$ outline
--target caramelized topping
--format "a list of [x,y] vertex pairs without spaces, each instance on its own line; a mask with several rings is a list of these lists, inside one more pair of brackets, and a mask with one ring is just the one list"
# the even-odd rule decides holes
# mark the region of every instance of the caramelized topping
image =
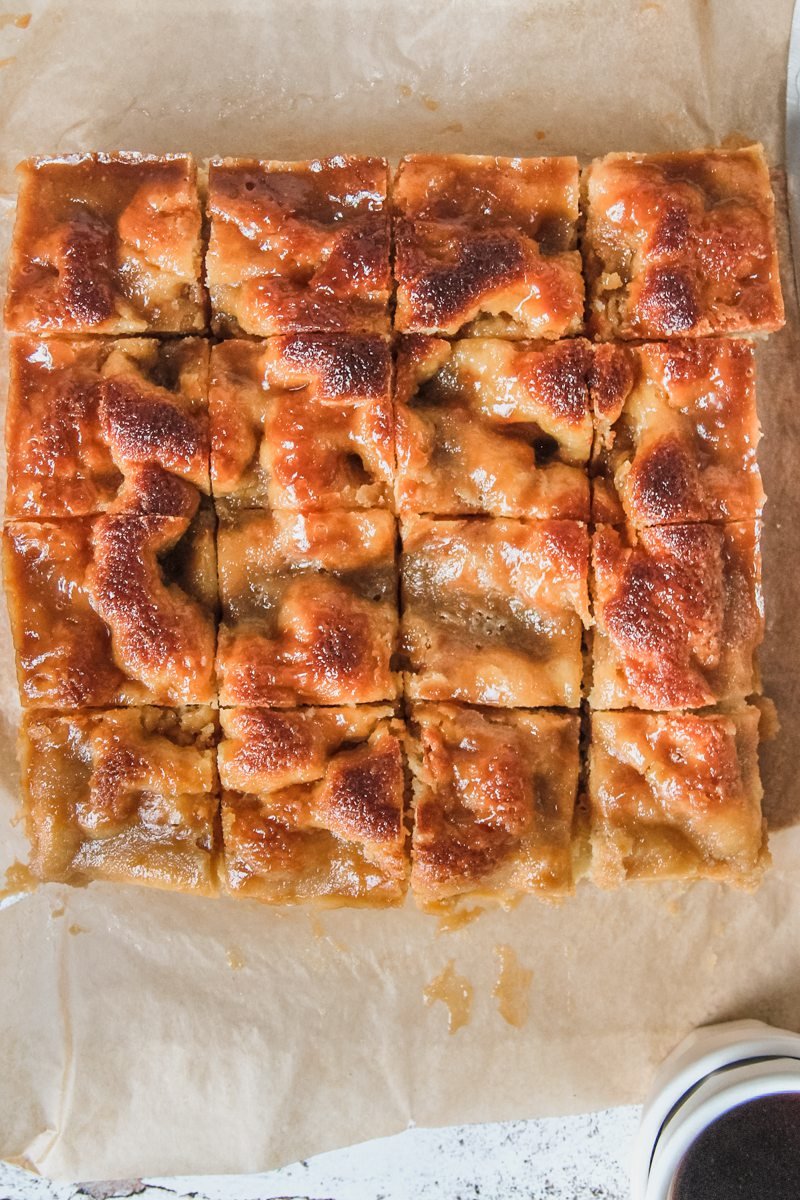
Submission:
[[210,401],[212,425],[212,476],[216,495],[235,506],[301,510],[354,509],[388,504],[394,463],[394,426],[390,390],[391,357],[387,343],[378,338],[329,334],[273,338],[264,343],[226,342],[213,350]]
[[592,714],[589,787],[593,879],[602,886],[616,886],[631,878],[688,878],[705,875],[752,887],[767,861],[757,756],[759,714],[755,708],[740,707],[725,715],[626,713],[596,713]]
[[405,785],[398,724],[387,707],[309,708],[277,714],[256,709],[238,710],[223,714],[224,739],[220,751],[220,769],[224,792],[223,821],[227,889],[273,902],[319,899],[340,903],[395,903],[402,899],[407,871],[403,806]]
[[549,713],[480,711],[444,704],[415,706],[412,715],[415,738],[411,762],[414,773],[415,817],[412,851],[412,886],[418,901],[424,905],[456,897],[476,894],[507,900],[521,890],[555,895],[572,890],[570,843],[578,774],[578,718]]
[[781,327],[784,321],[774,222],[774,203],[767,164],[760,145],[737,150],[718,149],[659,155],[613,154],[594,162],[587,173],[588,208],[584,246],[590,294],[591,326],[603,338],[667,337],[748,331],[767,332]]
[[7,326],[14,331],[81,333],[189,332],[205,326],[200,249],[201,216],[195,164],[186,156],[151,157],[131,154],[89,154],[28,160],[19,167],[20,190],[12,251],[6,317]]
[[464,332],[555,338],[580,332],[583,312],[583,287],[579,256],[576,251],[578,171],[575,159],[497,159],[457,155],[437,156],[416,155],[405,158],[400,165],[393,194],[395,214],[395,273],[397,280],[396,329],[409,332],[454,334]]
[[720,526],[698,524],[665,526],[643,530],[637,545],[627,545],[617,531],[601,525],[593,538],[594,606],[596,625],[593,652],[594,681],[590,700],[594,708],[639,707],[657,710],[701,707],[746,696],[756,688],[753,655],[763,633],[760,586],[760,562],[757,527],[748,524]]
[[23,337],[14,340],[11,351],[11,381],[7,422],[8,466],[7,512],[12,516],[52,517],[90,515],[104,511],[192,515],[199,502],[199,492],[210,491],[208,418],[206,408],[207,346],[197,338],[173,342],[146,339],[37,341]]
[[68,715],[28,713],[23,724],[22,753],[25,819],[32,846],[32,866],[40,879],[83,884],[95,879],[143,883],[161,887],[212,893],[216,890],[213,829],[218,807],[215,762],[216,726],[212,710],[204,707],[176,711],[145,707],[120,710],[93,710]]
[[603,395],[593,395],[598,433],[594,453],[593,512],[596,520],[619,523],[624,518],[634,527],[692,521],[752,519],[760,514],[764,497],[756,456],[760,433],[756,409],[753,348],[749,342],[713,339],[643,345],[626,351],[632,384],[614,406]]
[[388,213],[386,209],[387,165],[384,159],[340,156],[298,164],[231,159],[212,162],[209,175],[210,242],[206,265],[217,332],[262,335],[313,331],[388,332],[388,300],[390,289]]
[[223,616],[217,655],[223,703],[265,704],[282,707],[300,703],[337,704],[383,700],[397,695],[397,682],[391,668],[397,627],[394,552],[394,522],[389,513],[373,510],[368,512],[296,515],[248,513],[226,522],[220,530],[219,545]]
[[581,629],[588,620],[588,536],[584,525],[567,521],[531,522],[479,519],[452,521],[415,517],[403,522],[403,648],[407,664],[406,691],[412,698],[445,699],[510,707],[554,704],[577,708],[581,694]]

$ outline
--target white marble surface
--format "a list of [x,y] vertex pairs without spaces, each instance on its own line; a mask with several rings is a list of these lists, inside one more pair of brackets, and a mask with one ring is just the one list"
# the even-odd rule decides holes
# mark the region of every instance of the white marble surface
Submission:
[[54,1184],[0,1162],[0,1200],[116,1200],[132,1196],[149,1200],[458,1200],[628,1200],[628,1159],[639,1109],[621,1108],[584,1116],[434,1130],[413,1129],[401,1135],[322,1155],[277,1171],[259,1175],[115,1181],[99,1184]]

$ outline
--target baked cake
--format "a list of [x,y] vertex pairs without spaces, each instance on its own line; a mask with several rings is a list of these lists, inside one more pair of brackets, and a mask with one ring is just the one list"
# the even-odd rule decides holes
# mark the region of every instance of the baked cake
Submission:
[[187,517],[112,515],[52,521],[14,521],[4,531],[4,569],[22,703],[26,707],[68,709],[152,703],[169,705],[206,704],[215,700],[214,663],[217,588],[212,515],[203,508],[192,521]]
[[760,528],[756,522],[722,524],[688,524],[646,528],[633,540],[622,530],[600,525],[593,535],[592,558],[594,620],[590,704],[595,709],[637,708],[655,711],[692,708],[739,701],[759,689],[754,653],[763,636],[763,603],[761,591]]
[[405,692],[410,699],[455,700],[473,704],[512,707],[561,706],[575,708],[580,704],[582,671],[582,628],[589,623],[587,587],[589,540],[584,524],[562,521],[531,522],[483,518],[452,520],[413,516],[402,523],[402,653],[406,669]]
[[388,332],[391,279],[389,260],[388,167],[385,159],[339,155],[327,159],[302,162],[279,162],[250,159],[215,159],[210,163],[208,200],[210,236],[206,267],[215,331],[224,334],[249,334],[259,336],[308,331]]
[[11,517],[55,518],[113,512],[154,513],[166,516],[194,515],[202,495],[210,492],[207,394],[208,344],[200,339],[161,340],[145,338],[60,340],[14,337],[10,350],[10,381],[6,427],[7,481],[6,514]]
[[222,518],[217,538],[222,614],[218,643],[217,666],[222,704],[285,707],[307,704],[340,705],[395,699],[400,685],[392,667],[397,635],[397,595],[394,518],[384,510],[303,514],[241,511]]
[[784,324],[774,217],[774,199],[766,160],[760,144],[738,149],[711,149],[653,155],[615,153],[594,161],[584,175],[586,223],[583,241],[591,330],[603,339],[654,338],[774,331]]
[[595,389],[593,393],[596,427],[592,469],[592,515],[595,522],[615,524],[625,521],[635,527],[693,522],[754,520],[761,515],[765,498],[756,455],[761,433],[756,409],[754,348],[750,342],[732,339],[700,339],[646,344],[636,347],[597,347],[598,359],[606,350],[615,357],[617,379],[625,375],[625,384],[615,389]]
[[210,398],[212,441],[211,466],[215,499],[232,507],[283,509],[302,511],[383,507],[391,502],[394,461],[394,427],[391,393],[391,353],[387,342],[375,337],[350,334],[294,334],[261,341],[229,340],[213,347]]
[[411,883],[417,903],[429,907],[462,898],[507,901],[525,892],[547,898],[557,898],[573,891],[572,832],[579,771],[579,716],[543,711],[470,709],[456,704],[417,704],[412,707],[409,758],[413,776],[414,818]]
[[400,739],[402,725],[387,705],[273,710],[246,707],[223,710],[219,765],[222,786],[223,880],[228,893],[277,903],[312,901],[319,903],[390,904],[403,900],[408,872],[404,815],[405,778]]
[[14,332],[92,334],[188,333],[206,326],[205,294],[202,284],[201,210],[196,167],[189,155],[109,154],[77,154],[29,159],[18,166],[19,187],[16,223],[12,242],[5,318],[7,327]]
[[455,341],[410,334],[399,341],[396,370],[397,507],[400,514],[425,513],[448,516],[481,513],[496,516],[589,520],[589,490],[587,467],[592,445],[592,417],[589,390],[591,346],[580,339],[546,343],[511,342],[492,338],[469,338]]
[[209,707],[173,709],[144,707],[108,710],[96,709],[73,713],[30,712],[25,715],[21,738],[23,813],[32,848],[30,867],[41,880],[83,884],[96,880],[146,884],[177,890],[213,894],[216,890],[214,830],[219,805],[216,765],[216,719]]
[[593,712],[589,756],[589,800],[593,881],[601,886],[615,887],[629,880],[709,877],[747,886],[755,883],[768,860],[757,756],[759,717],[757,708],[742,706],[720,714],[620,712]]
[[398,331],[452,336],[461,333],[553,339],[576,334],[583,328],[584,288],[577,239],[579,208],[579,174],[577,158],[505,158],[459,155],[409,155],[400,162],[392,194],[395,253],[396,302],[395,327]]

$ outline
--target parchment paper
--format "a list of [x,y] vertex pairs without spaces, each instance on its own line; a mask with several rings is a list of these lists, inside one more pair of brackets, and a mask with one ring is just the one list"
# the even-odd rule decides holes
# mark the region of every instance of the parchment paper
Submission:
[[[761,457],[769,500],[765,546],[768,634],[762,660],[765,688],[778,704],[783,733],[762,755],[776,866],[755,897],[703,884],[685,890],[644,886],[606,895],[585,887],[560,909],[527,902],[449,934],[415,911],[309,913],[97,885],[82,891],[45,887],[0,912],[0,1152],[60,1178],[253,1171],[406,1127],[563,1113],[640,1099],[656,1063],[695,1024],[748,1014],[800,1029],[800,825],[797,607],[800,390],[800,333],[792,272],[785,252],[783,275],[790,324],[760,351]],[[242,0],[224,5],[204,0],[25,2],[0,8],[0,192],[13,193],[12,165],[25,154],[95,148],[297,157],[344,150],[398,154],[413,149],[526,154],[682,147],[720,141],[735,133],[763,140],[774,163],[781,160],[790,0],[674,0],[670,3],[584,0],[409,0],[381,5],[359,0]],[[16,805],[13,747],[17,716],[10,641],[3,621],[0,651],[0,795],[5,862],[22,849],[20,831],[4,832]],[[521,1029],[504,1022],[491,995],[503,943],[534,973],[529,1020]],[[443,1005],[424,1006],[423,989],[450,959],[475,990],[472,1020],[450,1037]],[[0,233],[7,242],[12,203],[5,200]],[[27,29],[10,19],[32,13]]]

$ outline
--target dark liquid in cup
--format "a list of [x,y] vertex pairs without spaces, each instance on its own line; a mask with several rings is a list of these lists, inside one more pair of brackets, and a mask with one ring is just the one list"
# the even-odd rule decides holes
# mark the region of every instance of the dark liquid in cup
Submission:
[[800,1200],[800,1092],[761,1097],[742,1104],[720,1117],[698,1136],[679,1164],[670,1200]]

